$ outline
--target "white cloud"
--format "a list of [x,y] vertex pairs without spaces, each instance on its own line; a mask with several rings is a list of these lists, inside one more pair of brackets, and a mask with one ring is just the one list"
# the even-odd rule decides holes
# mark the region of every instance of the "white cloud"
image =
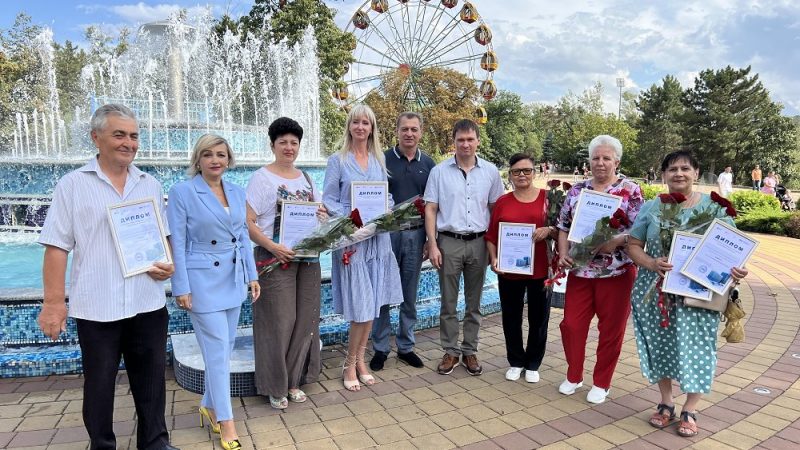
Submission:
[[[618,94],[614,80],[620,73],[626,76],[626,88],[635,91],[659,82],[665,75],[672,74],[686,87],[691,87],[695,76],[700,70],[752,64],[754,72],[760,73],[774,100],[785,104],[789,114],[799,114],[800,88],[796,82],[796,67],[800,66],[800,55],[796,43],[800,38],[794,30],[800,27],[800,2],[793,0],[675,0],[668,2],[629,0],[563,0],[556,2],[536,2],[529,0],[473,0],[474,4],[494,34],[493,46],[500,60],[500,67],[494,76],[499,88],[517,91],[525,101],[553,102],[570,90],[577,93],[601,80],[606,89],[606,109],[616,111]],[[340,11],[337,20],[343,26],[363,0],[328,3]]]

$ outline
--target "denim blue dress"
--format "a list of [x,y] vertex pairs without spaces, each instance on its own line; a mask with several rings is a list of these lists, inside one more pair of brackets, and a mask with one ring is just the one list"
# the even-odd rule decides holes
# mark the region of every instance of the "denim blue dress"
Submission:
[[[399,269],[391,247],[390,233],[383,233],[349,247],[332,252],[331,284],[333,303],[335,312],[343,315],[346,320],[359,323],[373,320],[380,316],[380,308],[384,305],[394,305],[403,302]],[[323,202],[331,216],[350,215],[351,201],[351,183],[357,181],[387,181],[386,172],[374,156],[370,154],[366,171],[357,163],[353,154],[349,153],[343,158],[339,153],[329,157],[326,170],[323,191]],[[342,257],[345,251],[354,251],[349,259],[349,264],[344,264]]]

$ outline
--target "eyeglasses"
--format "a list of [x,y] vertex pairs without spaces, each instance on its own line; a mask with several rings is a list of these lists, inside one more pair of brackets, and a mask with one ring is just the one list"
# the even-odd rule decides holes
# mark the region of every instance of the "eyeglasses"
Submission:
[[520,174],[529,175],[533,172],[533,168],[523,168],[519,169],[511,169],[510,171],[511,175],[515,176],[519,176]]

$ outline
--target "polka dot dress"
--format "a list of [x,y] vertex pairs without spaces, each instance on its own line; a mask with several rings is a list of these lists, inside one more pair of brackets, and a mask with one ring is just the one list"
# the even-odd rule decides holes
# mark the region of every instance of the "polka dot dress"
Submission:
[[[669,327],[660,327],[661,314],[657,304],[657,292],[645,303],[645,296],[657,277],[656,273],[640,267],[632,296],[632,313],[641,369],[644,377],[653,383],[665,378],[677,380],[684,393],[709,393],[715,372],[717,360],[716,345],[720,314],[714,311],[684,306],[681,297],[669,310]],[[648,255],[655,257],[661,256],[658,241],[658,220],[660,203],[657,199],[646,202],[631,229],[631,236],[646,242],[645,249]],[[693,208],[707,208],[711,201],[706,194],[695,207],[685,209],[682,213],[683,220],[687,220]]]

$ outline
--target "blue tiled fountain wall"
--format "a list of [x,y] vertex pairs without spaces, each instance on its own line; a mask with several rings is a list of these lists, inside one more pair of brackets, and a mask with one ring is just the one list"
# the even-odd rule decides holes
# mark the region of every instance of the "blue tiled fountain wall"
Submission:
[[[0,285],[0,377],[15,377],[78,373],[82,371],[75,322],[69,318],[66,331],[55,343],[44,336],[39,329],[36,320],[40,309],[41,295],[8,295]],[[71,164],[53,163],[7,163],[0,164],[0,229],[9,229],[12,223],[35,231],[42,224],[55,183],[62,175],[84,164],[80,161]],[[438,326],[440,302],[437,273],[428,266],[420,277],[417,330]],[[321,312],[320,335],[325,345],[346,342],[349,325],[339,316],[334,314],[330,292],[330,281],[324,278],[321,293]],[[136,165],[162,182],[165,192],[175,183],[185,179],[185,167],[157,164]],[[167,305],[170,312],[169,334],[192,333],[192,326],[186,312],[176,308],[172,298],[168,297]],[[481,309],[484,314],[496,312],[500,309],[495,276],[490,271],[486,278]],[[251,176],[261,165],[241,165],[226,172],[225,179],[244,187]],[[240,326],[245,327],[252,325],[252,310],[248,300],[243,304]],[[318,186],[322,186],[324,169],[320,167],[304,167]],[[397,328],[398,310],[394,307],[391,312],[393,331]],[[464,304],[461,297],[458,305],[459,318],[463,318]],[[171,355],[171,347],[168,342],[168,354]],[[37,266],[29,270],[42,270]],[[34,287],[34,293],[41,289]]]
[[[82,371],[75,322],[69,318],[67,322],[67,330],[58,341],[52,341],[40,332],[37,322],[41,299],[0,299],[0,377],[24,377],[79,373]],[[421,274],[419,288],[419,299],[417,303],[418,317],[416,329],[425,329],[438,326],[440,305],[438,275],[432,268],[428,267]],[[321,290],[321,310],[320,335],[325,345],[346,342],[349,325],[341,316],[334,314],[329,280],[324,278]],[[498,313],[500,306],[495,274],[488,272],[480,305],[483,314]],[[170,313],[169,334],[179,334],[192,332],[192,325],[186,312],[176,307],[173,299],[169,296],[167,304]],[[252,326],[252,310],[249,301],[244,301],[239,326],[244,327]],[[398,320],[398,307],[391,310],[392,329],[396,331]],[[464,302],[461,296],[458,305],[459,320],[463,319]],[[168,341],[167,352],[171,355],[171,345]]]

